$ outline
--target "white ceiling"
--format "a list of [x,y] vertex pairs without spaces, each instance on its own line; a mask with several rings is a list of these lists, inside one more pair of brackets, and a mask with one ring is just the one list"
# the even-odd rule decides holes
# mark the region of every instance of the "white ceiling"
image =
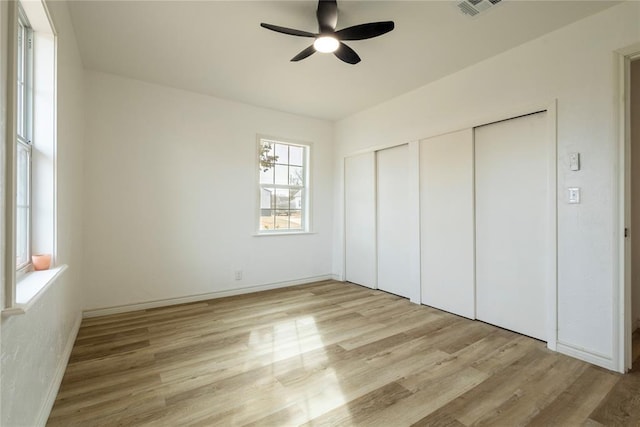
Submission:
[[258,26],[264,22],[314,32],[318,30],[315,18],[316,2],[310,1],[70,1],[69,5],[84,66],[88,68],[278,110],[325,119],[336,120],[407,92],[618,3],[610,1],[505,1],[473,19],[463,15],[452,1],[339,1],[338,29],[371,21],[394,20],[395,30],[378,38],[347,43],[361,56],[362,62],[354,66],[343,63],[330,54],[316,54],[298,63],[288,61],[313,40],[271,32]]

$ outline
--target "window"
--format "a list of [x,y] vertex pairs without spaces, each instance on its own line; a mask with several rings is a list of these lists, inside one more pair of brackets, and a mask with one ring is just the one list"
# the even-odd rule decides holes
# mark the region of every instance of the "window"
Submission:
[[264,234],[276,232],[303,232],[308,231],[308,166],[309,146],[269,139],[259,138],[259,187],[260,195],[259,232]]
[[[4,194],[7,220],[5,248],[9,254],[6,259],[5,270],[8,276],[4,283],[4,297],[3,315],[22,314],[43,294],[43,290],[55,282],[67,265],[57,263],[56,256],[56,79],[56,35],[44,1],[13,1],[7,3],[7,16],[11,17],[6,35],[10,48],[8,57],[10,76],[7,93],[7,127],[9,136],[6,147],[5,166],[9,177]],[[31,259],[33,254],[43,254],[51,260],[47,271],[36,271]],[[46,268],[40,264],[39,269]]]
[[33,102],[33,33],[22,7],[19,7],[17,31],[17,53],[16,76],[17,89],[16,96],[16,235],[16,269],[23,270],[29,265],[31,252],[30,236],[31,228],[31,174]]

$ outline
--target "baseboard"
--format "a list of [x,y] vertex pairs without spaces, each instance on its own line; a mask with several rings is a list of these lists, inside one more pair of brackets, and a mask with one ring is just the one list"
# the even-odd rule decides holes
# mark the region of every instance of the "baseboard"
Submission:
[[66,370],[71,353],[79,330],[82,319],[82,315],[79,314],[76,319],[68,338],[64,349],[55,372],[46,397],[37,417],[36,421],[36,426],[45,426],[47,422],[55,401]]
[[557,351],[562,354],[564,354],[613,371],[617,371],[614,361],[611,357],[609,357],[564,343],[558,341],[557,346]]
[[118,306],[104,308],[85,310],[82,317],[87,318],[103,316],[160,307],[214,299],[243,294],[251,293],[275,289],[293,286],[328,280],[336,280],[333,275],[328,274],[320,276],[310,277],[294,280],[234,289],[167,299],[157,300]]
[[[331,275],[331,279],[336,281],[343,282],[345,281],[342,276],[343,275],[333,274]],[[639,320],[640,322],[640,319]]]

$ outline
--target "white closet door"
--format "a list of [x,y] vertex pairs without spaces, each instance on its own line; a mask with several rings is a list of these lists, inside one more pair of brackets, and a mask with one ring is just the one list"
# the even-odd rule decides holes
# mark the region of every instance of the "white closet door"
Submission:
[[376,278],[377,274],[376,265],[376,179],[375,152],[345,158],[345,237],[346,241],[345,256],[345,277],[347,281],[372,288],[376,288]]
[[474,175],[473,130],[468,129],[420,141],[420,200],[421,222],[421,253],[422,303],[428,305],[470,318],[475,318],[474,255]]
[[550,175],[549,155],[550,145],[546,130],[547,114],[543,112],[475,128],[476,230],[476,314],[478,319],[546,341],[546,312],[547,291],[551,277],[549,257],[556,255],[548,252],[552,223],[549,206],[552,201],[548,183]]
[[410,186],[410,173],[409,150],[407,144],[377,152],[378,216],[377,238],[378,248],[378,288],[385,291],[411,299],[413,278],[411,274],[413,240],[410,235],[412,231],[411,222],[407,220],[412,207],[409,200]]

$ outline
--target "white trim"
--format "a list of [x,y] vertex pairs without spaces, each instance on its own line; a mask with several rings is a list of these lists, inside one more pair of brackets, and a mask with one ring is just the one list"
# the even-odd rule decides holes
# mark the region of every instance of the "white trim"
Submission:
[[606,356],[582,348],[558,341],[557,344],[557,352],[573,357],[610,370],[615,370],[615,360]]
[[45,0],[21,0],[20,2],[28,17],[30,17],[29,21],[34,31],[47,33],[57,37],[57,33]]
[[546,108],[547,116],[547,136],[549,144],[548,163],[548,173],[547,191],[549,194],[549,204],[547,212],[550,222],[547,250],[549,254],[548,263],[548,269],[549,273],[547,289],[547,313],[546,317],[547,323],[546,335],[547,339],[547,347],[551,350],[556,351],[558,338],[558,218],[558,169],[557,118],[557,100],[554,99]]
[[15,315],[25,314],[40,298],[44,294],[47,289],[51,287],[68,267],[66,264],[65,264],[49,270],[30,272],[21,277],[20,281],[16,285],[15,289],[16,295],[16,301],[19,294],[20,282],[30,282],[30,287],[36,289],[32,296],[24,303],[15,303],[2,311],[2,316],[5,317]]
[[82,315],[79,313],[75,321],[59,361],[44,402],[43,403],[37,416],[36,421],[36,426],[45,426],[47,422],[55,401],[66,370],[71,353],[82,321]]
[[416,140],[408,143],[408,148],[409,162],[408,169],[409,181],[407,189],[409,196],[409,203],[406,221],[410,223],[410,229],[417,231],[410,236],[409,245],[413,247],[412,255],[409,261],[409,270],[408,274],[411,282],[411,293],[409,297],[410,302],[417,304],[421,304],[422,291],[421,286],[421,240],[420,227],[421,223],[420,198],[420,143]]
[[340,272],[340,276],[346,280],[346,276],[347,258],[346,254],[347,246],[347,239],[346,235],[347,231],[347,213],[346,176],[347,163],[346,165],[347,156],[346,156],[341,159],[341,168],[340,172],[341,174],[340,181],[342,184],[340,189],[342,198],[341,214],[342,224],[341,236],[342,238],[341,245],[342,243],[342,255]]
[[345,282],[343,275],[333,274],[331,276],[331,280],[337,281],[340,282]]
[[613,191],[618,196],[618,202],[615,206],[617,213],[615,215],[614,252],[613,321],[612,329],[613,337],[612,341],[615,366],[614,370],[624,373],[632,367],[632,336],[634,319],[632,319],[631,288],[631,251],[630,246],[632,237],[628,239],[624,237],[624,227],[630,227],[630,149],[631,145],[630,136],[630,107],[629,102],[630,78],[629,73],[631,60],[640,59],[640,42],[632,45],[616,51],[617,57],[618,115],[618,150],[617,163],[614,167],[614,176],[617,176],[617,191]]
[[[312,174],[314,173],[312,152],[314,148],[314,143],[310,142],[286,138],[275,137],[270,135],[257,133],[256,136],[256,153],[254,162],[256,193],[256,198],[257,204],[254,209],[255,224],[254,225],[254,236],[281,234],[310,234],[314,233],[313,222],[313,199],[312,195],[313,187],[313,181]],[[262,185],[260,182],[260,174],[261,168],[259,155],[261,147],[262,140],[266,140],[278,143],[303,147],[305,150],[305,158],[303,163],[303,167],[305,176],[305,184],[303,187],[303,206],[302,210],[304,227],[301,231],[293,230],[290,232],[276,232],[265,230],[260,230],[261,206],[261,193]],[[284,188],[289,186],[281,186]]]
[[617,163],[614,167],[617,172],[618,178],[617,182],[618,186],[617,191],[619,202],[617,207],[618,211],[614,218],[614,246],[614,265],[619,269],[614,271],[614,285],[617,281],[619,285],[612,288],[613,312],[612,338],[614,359],[617,363],[616,370],[623,373],[631,368],[631,276],[630,250],[631,240],[617,234],[620,230],[630,226],[631,219],[630,190],[630,147],[629,84],[629,73],[630,61],[628,56],[619,55],[617,63],[619,70],[618,78],[619,100],[619,132],[620,132]]
[[317,232],[309,231],[297,231],[294,230],[290,231],[267,232],[258,233],[251,235],[254,237],[277,236],[294,235],[311,235],[318,234]]
[[300,285],[329,280],[335,280],[330,273],[325,275],[317,276],[298,279],[267,284],[251,286],[227,290],[201,294],[136,303],[105,308],[91,309],[83,311],[83,318],[89,318],[103,316],[160,307],[215,299],[244,294]]

